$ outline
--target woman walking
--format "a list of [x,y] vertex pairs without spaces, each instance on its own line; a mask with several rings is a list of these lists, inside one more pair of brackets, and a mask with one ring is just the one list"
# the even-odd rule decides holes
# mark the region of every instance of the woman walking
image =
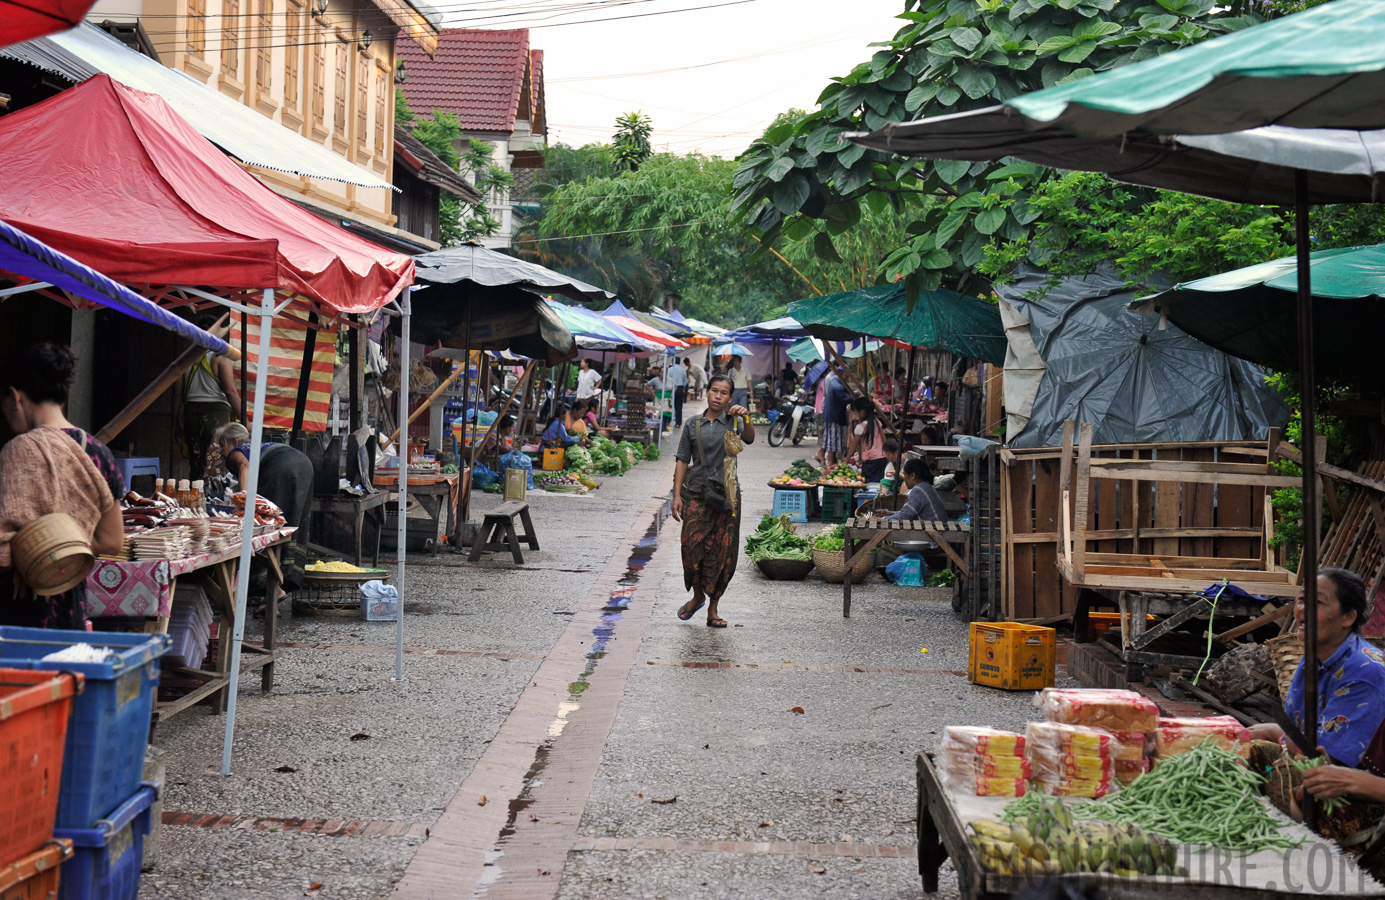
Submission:
[[694,596],[678,610],[678,617],[687,622],[703,605],[708,605],[707,626],[717,628],[727,628],[727,622],[718,616],[718,602],[734,574],[739,556],[740,492],[734,478],[735,457],[741,442],[754,443],[755,430],[744,405],[732,405],[732,380],[724,374],[710,377],[706,392],[707,410],[684,424],[677,449],[672,508],[673,517],[683,523],[681,539],[685,586]]

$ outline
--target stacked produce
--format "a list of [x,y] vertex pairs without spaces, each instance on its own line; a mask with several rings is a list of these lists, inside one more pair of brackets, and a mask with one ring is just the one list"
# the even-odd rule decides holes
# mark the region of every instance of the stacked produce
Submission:
[[819,478],[818,484],[833,486],[851,486],[855,487],[864,486],[864,482],[861,473],[847,463],[839,463],[829,470]]
[[1156,756],[1161,759],[1187,752],[1201,745],[1205,740],[1209,740],[1244,759],[1248,759],[1251,739],[1248,729],[1232,716],[1226,715],[1214,717],[1171,718],[1162,716],[1157,720],[1156,743]]
[[623,475],[633,464],[628,455],[618,449],[616,444],[608,439],[598,435],[593,437],[589,451],[591,462],[590,471],[597,474],[610,475]]
[[583,472],[591,472],[594,464],[592,455],[590,451],[580,446],[572,446],[565,451],[565,462],[568,468]]
[[755,531],[747,537],[745,547],[748,558],[755,562],[770,559],[780,559],[804,561],[812,561],[811,548],[808,540],[796,534],[796,527],[787,516],[776,517],[766,514]]
[[643,457],[645,461],[657,461],[660,457],[660,450],[657,443],[651,443],[644,446]]
[[771,484],[804,487],[815,485],[821,476],[820,472],[805,459],[796,459],[783,474],[771,480]]
[[580,480],[578,474],[570,471],[543,471],[534,473],[534,479],[536,487],[552,492],[569,493],[585,493],[588,489]]
[[628,464],[627,469],[636,465],[644,460],[644,445],[627,441],[623,441],[616,445],[617,451],[625,455]]
[[1018,734],[982,727],[953,726],[946,728],[941,746],[942,758],[941,778],[950,789],[972,793],[978,796],[1024,796],[1032,769],[1030,760],[1025,756],[1026,738]]
[[1068,806],[1061,800],[1033,792],[1007,806],[1000,822],[981,820],[972,823],[973,841],[988,869],[1007,875],[1039,875],[1099,872],[1125,877],[1186,874],[1177,866],[1177,846],[1134,825],[1078,820],[1079,808]]
[[1111,791],[1116,780],[1115,765],[1118,754],[1128,752],[1111,734],[1100,729],[1052,722],[1030,723],[1026,731],[1027,751],[1033,765],[1032,784],[1046,794],[1099,798]]

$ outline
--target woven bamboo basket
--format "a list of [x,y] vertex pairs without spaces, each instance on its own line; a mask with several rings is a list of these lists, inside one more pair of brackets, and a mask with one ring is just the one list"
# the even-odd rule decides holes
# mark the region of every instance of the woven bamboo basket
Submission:
[[810,560],[776,559],[762,559],[756,561],[756,565],[766,577],[772,580],[779,580],[798,581],[803,580],[814,567],[814,562]]
[[36,519],[17,532],[12,541],[11,549],[13,562],[23,581],[39,596],[50,596],[64,593],[84,581],[94,565],[95,559],[89,543],[76,521],[69,514],[53,513]]
[[1296,632],[1278,636],[1265,641],[1274,669],[1279,691],[1280,697],[1287,697],[1292,680],[1303,656],[1304,651],[1301,637]]
[[[846,571],[845,558],[845,551],[825,551],[813,549],[813,563],[828,583],[842,583]],[[852,584],[859,584],[865,581],[873,569],[875,561],[875,553],[866,553],[859,556],[852,569]]]

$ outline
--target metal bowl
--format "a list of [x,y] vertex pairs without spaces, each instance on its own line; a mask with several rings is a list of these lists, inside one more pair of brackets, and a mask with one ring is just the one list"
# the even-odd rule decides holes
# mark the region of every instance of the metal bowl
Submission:
[[931,549],[931,541],[925,540],[900,540],[896,539],[892,542],[895,548],[900,554],[913,553],[922,553]]

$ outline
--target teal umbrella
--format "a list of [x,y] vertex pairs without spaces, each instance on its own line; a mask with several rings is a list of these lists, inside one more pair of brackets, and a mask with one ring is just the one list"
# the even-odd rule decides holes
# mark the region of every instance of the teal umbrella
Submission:
[[[1296,331],[1297,258],[1287,257],[1180,284],[1165,292],[1138,302],[1169,319],[1198,339],[1232,355],[1278,369],[1293,369],[1298,365]],[[1329,375],[1356,378],[1385,389],[1385,372],[1360,364],[1378,354],[1380,331],[1375,323],[1385,322],[1385,244],[1318,251],[1310,255],[1315,331],[1332,336],[1314,347],[1315,370]]]
[[901,285],[881,285],[862,289],[806,299],[789,304],[789,313],[814,336],[833,341],[850,340],[860,335],[891,340],[916,348],[945,349],[958,356],[981,359],[994,364],[1004,364],[1006,340],[998,308],[980,299],[944,289],[920,292],[911,312],[908,308],[905,288]]
[[[789,359],[799,362],[809,363],[825,359],[825,348],[821,340],[816,338],[801,338],[791,345],[787,352]],[[835,348],[841,357],[851,359],[860,358],[866,352],[874,352],[882,346],[883,342],[877,340],[863,341],[858,340],[850,342],[836,342]]]
[[[1242,201],[1294,203],[1296,217],[1296,330],[1303,445],[1303,509],[1317,508],[1318,486],[1315,435],[1315,326],[1308,226],[1308,204],[1330,198],[1336,202],[1377,202],[1379,167],[1367,152],[1360,176],[1332,181],[1333,168],[1322,154],[1294,148],[1296,136],[1321,145],[1342,136],[1341,132],[1362,132],[1357,141],[1365,148],[1371,130],[1385,129],[1385,6],[1380,0],[1338,0],[1286,17],[1081,80],[1008,100],[1002,107],[904,125],[891,124],[852,139],[867,146],[929,157],[988,160],[1009,156],[1050,165],[1060,157],[1064,168],[1109,172],[1119,179]],[[1317,742],[1317,529],[1306,528],[1300,573],[1305,607],[1305,726],[1310,745]],[[1219,169],[1203,178],[1177,178],[1179,167],[1189,172],[1179,144],[1202,150],[1207,167]],[[951,146],[934,151],[900,146],[926,131]],[[1335,193],[1315,197],[1312,183],[1332,182]],[[1196,334],[1196,330],[1174,317],[1175,323]],[[1362,318],[1355,330],[1371,328]],[[1135,150],[1121,161],[1128,144]],[[1316,808],[1308,806],[1310,826]],[[1273,141],[1286,137],[1279,151]]]

